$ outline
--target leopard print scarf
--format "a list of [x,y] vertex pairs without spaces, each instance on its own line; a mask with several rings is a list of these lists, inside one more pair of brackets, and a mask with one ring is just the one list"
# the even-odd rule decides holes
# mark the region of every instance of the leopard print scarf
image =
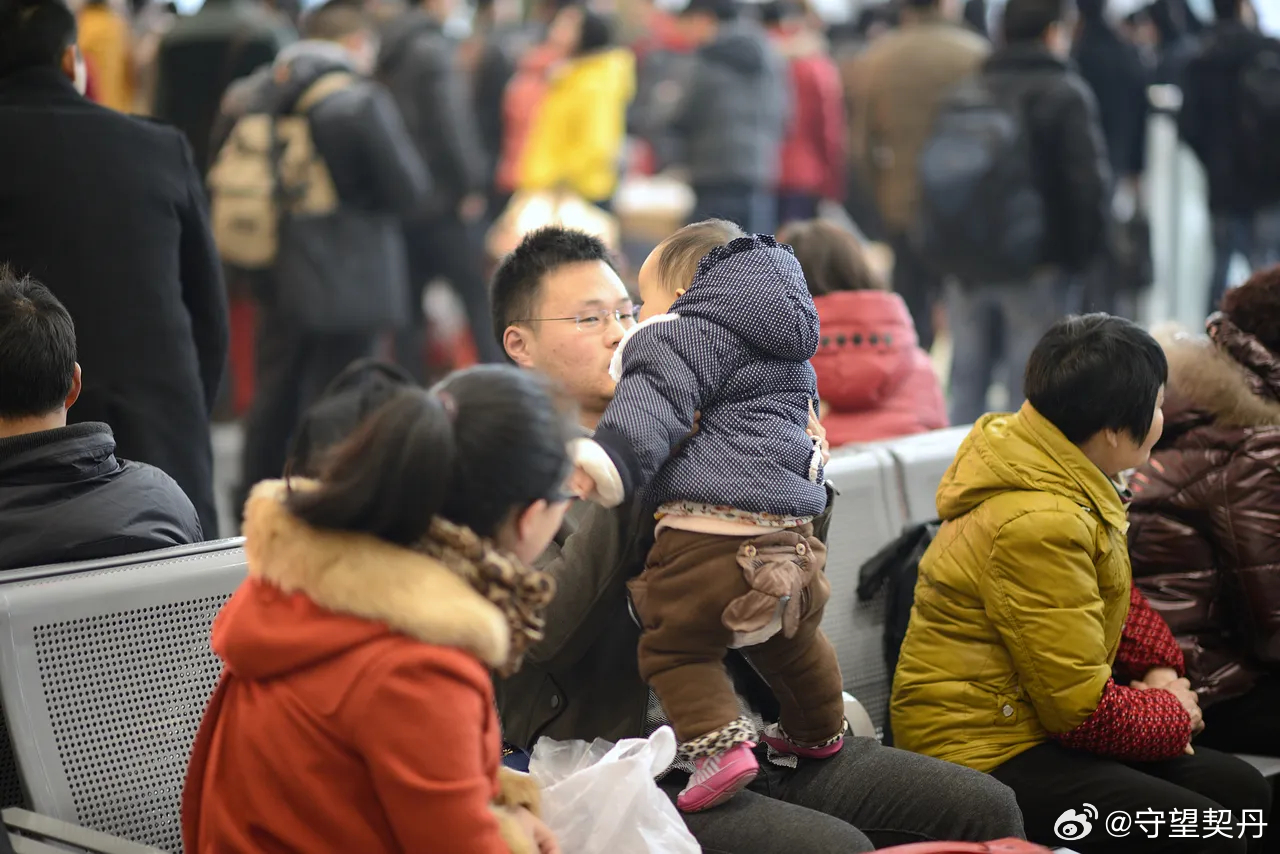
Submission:
[[511,640],[508,658],[496,671],[504,678],[518,672],[527,649],[542,639],[545,622],[545,608],[554,595],[554,581],[548,574],[526,566],[513,555],[500,551],[489,541],[481,538],[469,529],[436,517],[426,535],[419,545],[419,551],[438,560],[471,585],[473,589],[500,610],[508,622]]

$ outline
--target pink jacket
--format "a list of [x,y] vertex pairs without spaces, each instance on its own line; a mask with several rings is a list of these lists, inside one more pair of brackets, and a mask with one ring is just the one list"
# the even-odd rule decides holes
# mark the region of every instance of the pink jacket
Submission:
[[781,149],[778,190],[812,193],[826,199],[839,200],[844,198],[845,135],[847,130],[844,112],[844,95],[839,71],[821,39],[805,31],[792,32],[776,30],[772,34],[773,41],[789,64],[792,112],[787,136]]
[[880,440],[942,428],[948,425],[942,390],[927,354],[919,346],[912,319],[900,295],[870,290],[837,292],[815,298],[821,325],[820,348],[811,361],[817,375],[819,396],[831,408],[823,420],[831,446]]

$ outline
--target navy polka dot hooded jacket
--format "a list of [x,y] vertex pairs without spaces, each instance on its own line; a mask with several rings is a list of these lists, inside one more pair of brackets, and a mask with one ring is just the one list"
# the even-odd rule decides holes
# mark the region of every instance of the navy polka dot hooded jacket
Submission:
[[[593,437],[614,465],[626,497],[640,490],[646,505],[655,506],[672,501],[687,501],[783,516],[816,516],[825,511],[827,496],[813,440],[806,433],[811,405],[818,407],[815,373],[809,362],[819,346],[819,319],[799,264],[790,249],[764,234],[737,239],[705,256],[689,289],[671,306],[670,312],[634,328],[621,346],[622,377]],[[698,432],[689,436],[698,412]]]

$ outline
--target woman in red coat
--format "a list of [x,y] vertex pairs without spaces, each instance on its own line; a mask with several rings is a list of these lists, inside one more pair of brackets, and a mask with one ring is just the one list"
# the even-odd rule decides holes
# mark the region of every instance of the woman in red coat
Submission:
[[227,664],[195,741],[183,799],[184,850],[191,854],[401,854],[554,854],[558,847],[536,816],[537,794],[524,778],[500,775],[500,735],[489,672],[512,673],[528,644],[541,636],[542,612],[552,593],[550,578],[527,567],[557,532],[566,507],[568,416],[536,375],[504,367],[484,367],[456,374],[431,391],[400,390],[327,460],[317,481],[267,481],[256,486],[246,507],[244,528],[249,577],[217,616],[211,645]]
[[901,297],[886,290],[884,283],[870,270],[857,237],[832,224],[817,219],[785,226],[777,237],[792,246],[800,263],[819,314],[821,326],[820,349],[812,360],[823,408],[822,420],[831,446],[888,439],[946,427],[948,422],[941,386],[927,354],[918,345],[914,324]]

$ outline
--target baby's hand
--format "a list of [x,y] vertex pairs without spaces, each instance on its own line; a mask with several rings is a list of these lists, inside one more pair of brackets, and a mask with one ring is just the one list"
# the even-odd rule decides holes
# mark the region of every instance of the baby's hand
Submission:
[[570,492],[585,500],[591,500],[597,497],[597,486],[595,481],[582,466],[576,465],[569,479],[568,486]]

